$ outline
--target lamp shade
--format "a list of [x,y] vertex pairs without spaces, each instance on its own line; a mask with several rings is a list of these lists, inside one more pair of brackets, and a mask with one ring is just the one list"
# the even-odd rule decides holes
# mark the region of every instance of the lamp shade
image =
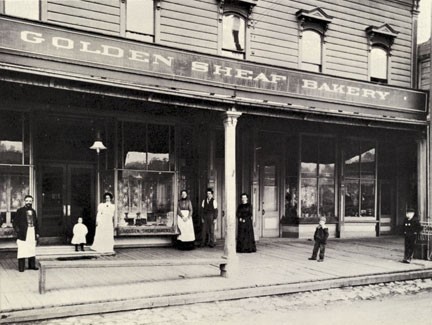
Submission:
[[108,149],[104,146],[104,145],[100,139],[96,139],[92,146],[91,145],[90,149],[94,150],[98,153],[102,150]]

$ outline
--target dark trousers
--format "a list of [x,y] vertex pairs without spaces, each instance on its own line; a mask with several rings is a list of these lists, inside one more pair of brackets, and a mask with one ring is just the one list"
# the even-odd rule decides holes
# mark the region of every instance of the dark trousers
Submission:
[[84,251],[84,244],[75,244],[75,251],[76,251],[80,250],[78,248],[80,245],[81,251]]
[[405,236],[405,245],[404,260],[410,261],[412,259],[414,252],[416,240],[416,236]]
[[319,249],[319,259],[322,260],[324,259],[326,244],[318,241],[315,241],[313,250],[312,257],[314,259],[316,259],[318,252]]
[[[36,265],[36,261],[35,257],[29,257],[28,260],[28,267],[29,269],[38,270],[38,268]],[[19,258],[18,261],[18,268],[19,272],[24,272],[25,268],[25,258]]]
[[213,246],[215,245],[214,232],[214,221],[213,216],[209,215],[211,216],[204,216],[203,218],[204,222],[202,224],[202,237],[201,246]]

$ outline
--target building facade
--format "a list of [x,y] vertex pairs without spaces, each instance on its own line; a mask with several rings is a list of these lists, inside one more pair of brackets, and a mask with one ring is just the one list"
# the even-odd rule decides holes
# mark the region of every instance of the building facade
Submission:
[[[116,244],[121,245],[138,244],[167,245],[176,233],[176,208],[180,189],[187,189],[194,207],[194,224],[198,235],[200,226],[199,206],[208,187],[213,188],[218,203],[217,238],[223,238],[233,229],[239,193],[249,193],[254,209],[255,238],[276,237],[309,238],[320,216],[326,216],[333,237],[371,237],[398,232],[407,207],[415,207],[423,219],[427,213],[427,93],[417,89],[417,32],[418,0],[357,1],[275,0],[30,0],[22,1],[0,0],[0,89],[2,96],[0,107],[0,241],[13,241],[11,221],[25,194],[33,194],[40,221],[42,243],[68,243],[75,220],[81,215],[89,228],[89,243],[94,233],[95,209],[104,191],[113,192],[116,206]],[[88,148],[99,138],[108,149],[97,152]]]

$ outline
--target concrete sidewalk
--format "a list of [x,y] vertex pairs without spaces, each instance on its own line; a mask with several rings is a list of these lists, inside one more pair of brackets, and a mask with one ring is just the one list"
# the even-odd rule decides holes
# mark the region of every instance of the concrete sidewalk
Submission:
[[[94,268],[49,270],[47,274],[47,292],[41,296],[38,291],[38,280],[39,272],[30,270],[20,274],[17,270],[16,254],[12,252],[2,252],[0,264],[0,323],[15,322],[105,312],[243,298],[248,297],[280,294],[364,284],[432,277],[432,261],[415,260],[410,264],[400,263],[403,255],[403,237],[382,237],[370,239],[331,239],[327,246],[325,263],[319,263],[307,260],[311,254],[313,242],[305,240],[281,239],[262,240],[257,244],[258,252],[251,254],[238,254],[240,271],[237,276],[226,278],[219,277],[218,265],[198,266],[121,267],[100,269]],[[130,260],[135,259],[182,259],[220,257],[223,253],[222,242],[215,248],[197,249],[193,251],[179,251],[172,248],[131,248],[117,249],[117,256],[102,256],[98,259]]]

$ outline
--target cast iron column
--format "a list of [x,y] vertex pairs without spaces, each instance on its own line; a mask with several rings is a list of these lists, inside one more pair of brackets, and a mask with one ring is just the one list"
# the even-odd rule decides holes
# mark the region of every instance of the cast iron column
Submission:
[[228,259],[228,263],[226,267],[226,276],[234,275],[238,269],[238,258],[236,254],[236,172],[236,130],[237,120],[242,114],[233,109],[226,112],[224,116],[225,142],[225,194],[226,210],[225,223],[226,227],[224,249],[224,256]]

